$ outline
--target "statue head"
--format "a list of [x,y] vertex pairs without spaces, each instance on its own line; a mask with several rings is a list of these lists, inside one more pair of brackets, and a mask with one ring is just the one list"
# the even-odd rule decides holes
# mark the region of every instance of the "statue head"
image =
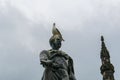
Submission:
[[52,49],[56,50],[60,50],[59,49],[61,46],[61,42],[64,41],[64,40],[59,30],[56,28],[55,23],[53,23],[53,27],[52,32],[53,36],[51,37],[49,41],[50,45],[52,48]]
[[49,41],[50,45],[52,48],[52,49],[56,50],[60,50],[59,49],[61,46],[62,39],[61,38],[59,35],[53,35],[50,39]]

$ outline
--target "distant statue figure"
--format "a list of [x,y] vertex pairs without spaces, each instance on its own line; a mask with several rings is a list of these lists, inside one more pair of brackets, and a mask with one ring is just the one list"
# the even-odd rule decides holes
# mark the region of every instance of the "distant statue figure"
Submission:
[[101,74],[103,74],[103,80],[108,80],[106,79],[113,80],[114,80],[113,72],[114,74],[115,70],[114,72],[114,67],[110,62],[104,61],[104,62],[101,67],[100,70],[101,68]]
[[50,39],[49,41],[50,45],[52,48],[53,49],[48,50],[44,50],[41,52],[39,58],[40,56],[40,62],[43,66],[45,69],[41,80],[76,80],[74,74],[73,60],[72,59],[69,55],[64,52],[58,49],[61,47],[61,42],[64,41],[61,34],[60,34],[59,30],[55,27],[55,22],[53,25],[53,35]]
[[105,37],[101,36],[102,45],[100,46],[102,46],[101,51],[100,55],[101,54],[100,58],[101,57],[102,64],[100,68],[101,72],[101,73],[103,76],[103,80],[115,80],[114,77],[114,75],[113,75],[115,71],[114,68],[115,67],[111,64],[110,59],[109,51],[107,49],[104,42],[104,38]]

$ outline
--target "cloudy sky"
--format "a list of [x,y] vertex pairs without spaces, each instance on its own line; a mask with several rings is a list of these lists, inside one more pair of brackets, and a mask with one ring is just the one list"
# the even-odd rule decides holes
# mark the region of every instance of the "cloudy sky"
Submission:
[[62,33],[65,40],[66,41],[61,44],[63,44],[61,50],[65,51],[68,54],[72,57],[74,61],[75,73],[77,80],[102,80],[102,77],[100,73],[100,69],[99,69],[101,65],[100,56],[100,51],[101,47],[100,36],[104,34],[106,44],[111,56],[111,61],[112,63],[115,67],[115,79],[118,80],[120,79],[120,63],[119,65],[120,57],[120,53],[119,55],[120,49],[120,36],[120,0],[0,0],[0,80],[41,80],[41,76],[42,76],[44,69],[40,64],[39,61],[39,54],[42,50],[46,49],[46,50],[50,49],[49,43],[49,39],[52,35],[51,31],[53,22],[56,22],[57,26],[57,27],[61,32]]

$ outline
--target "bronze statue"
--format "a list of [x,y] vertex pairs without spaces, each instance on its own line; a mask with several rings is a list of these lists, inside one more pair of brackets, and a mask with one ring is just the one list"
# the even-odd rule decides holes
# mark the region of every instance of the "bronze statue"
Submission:
[[49,41],[50,45],[52,48],[53,49],[48,50],[44,50],[41,52],[39,58],[40,56],[40,60],[41,66],[42,64],[45,69],[42,77],[42,80],[76,80],[74,74],[73,60],[72,59],[69,55],[64,52],[58,49],[61,47],[61,42],[65,40],[62,38],[62,36],[59,31],[55,26],[55,22],[53,25],[53,32],[52,30],[53,35],[50,39]]

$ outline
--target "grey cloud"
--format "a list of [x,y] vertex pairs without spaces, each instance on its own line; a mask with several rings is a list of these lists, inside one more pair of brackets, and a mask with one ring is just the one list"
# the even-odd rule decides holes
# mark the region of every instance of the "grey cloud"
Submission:
[[[71,56],[74,60],[75,71],[77,79],[86,80],[91,79],[95,80],[100,79],[102,79],[102,77],[99,69],[101,65],[100,58],[99,56],[101,47],[100,36],[104,34],[106,45],[107,47],[110,52],[112,64],[116,66],[115,67],[116,72],[115,73],[115,79],[120,79],[119,75],[120,71],[119,66],[119,45],[120,37],[119,39],[120,29],[120,22],[119,24],[120,18],[119,14],[120,12],[119,10],[120,6],[116,3],[119,1],[115,0],[112,4],[112,0],[108,1],[93,0],[93,1],[86,0],[86,2],[82,1],[75,1],[77,2],[70,1],[70,3],[66,2],[62,2],[58,5],[59,0],[58,2],[54,1],[49,3],[48,15],[43,16],[48,18],[47,19],[43,21],[42,21],[40,16],[40,22],[35,22],[29,19],[18,9],[14,6],[8,5],[6,8],[5,12],[0,12],[0,35],[0,48],[0,64],[1,62],[0,71],[1,69],[0,76],[0,80],[40,80],[43,72],[43,67],[39,65],[39,58],[38,56],[40,51],[44,49],[50,49],[50,47],[48,41],[51,35],[51,29],[52,25],[51,20],[53,20],[54,22],[53,16],[59,26],[59,28],[62,33],[65,40],[61,49],[63,50]],[[71,28],[70,30],[68,29]]]
[[[30,22],[20,11],[15,8],[11,6],[9,6],[6,8],[6,12],[3,14],[2,12],[0,15],[0,34],[0,61],[1,65],[0,68],[1,72],[0,73],[0,80],[32,80],[36,79],[39,80],[42,73],[42,67],[41,69],[39,63],[39,59],[38,55],[40,51],[39,52],[39,48],[44,47],[44,42],[43,42],[39,40],[44,40],[44,36],[43,39],[41,36],[44,32],[45,30],[42,24],[42,23],[36,25],[32,25],[35,23]],[[31,40],[32,38],[32,42]],[[39,27],[40,26],[42,27]],[[39,38],[40,37],[42,38]],[[37,40],[39,41],[36,41]]]

